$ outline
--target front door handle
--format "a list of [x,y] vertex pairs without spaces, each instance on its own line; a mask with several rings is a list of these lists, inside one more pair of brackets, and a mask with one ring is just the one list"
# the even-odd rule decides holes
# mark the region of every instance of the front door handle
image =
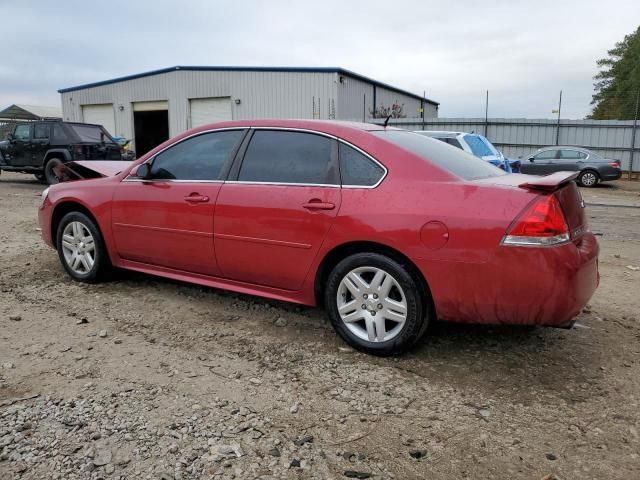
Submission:
[[335,208],[335,204],[330,202],[323,202],[314,198],[313,200],[303,204],[303,208],[310,210],[332,210]]
[[207,196],[196,194],[192,194],[183,198],[188,202],[191,203],[205,203],[209,201],[209,197]]

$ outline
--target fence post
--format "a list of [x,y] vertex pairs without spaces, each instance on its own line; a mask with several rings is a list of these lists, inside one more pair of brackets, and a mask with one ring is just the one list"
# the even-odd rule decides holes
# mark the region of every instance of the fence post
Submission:
[[488,131],[488,111],[489,93],[487,89],[486,93],[485,110],[485,115],[484,132],[484,136],[487,137]]
[[635,113],[632,133],[631,146],[629,166],[628,177],[629,181],[632,179],[633,165],[635,150],[635,142],[637,126],[638,115],[638,111],[640,96],[640,90],[638,90],[636,97]]
[[560,92],[558,110],[557,124],[556,133],[556,137],[555,146],[559,145],[560,129],[561,108],[562,102],[562,89]]
[[365,123],[366,121],[366,94],[363,94],[363,103],[362,118],[362,122]]
[[426,91],[423,91],[423,98],[421,103],[422,113],[422,129],[424,132],[425,128],[426,106]]

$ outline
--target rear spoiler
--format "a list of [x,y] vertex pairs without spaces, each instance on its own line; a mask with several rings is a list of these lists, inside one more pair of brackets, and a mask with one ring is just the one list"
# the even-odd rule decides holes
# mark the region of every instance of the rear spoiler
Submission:
[[523,183],[518,185],[521,188],[538,190],[553,191],[557,190],[563,186],[575,180],[579,176],[579,172],[572,172],[563,171],[536,178],[533,178]]

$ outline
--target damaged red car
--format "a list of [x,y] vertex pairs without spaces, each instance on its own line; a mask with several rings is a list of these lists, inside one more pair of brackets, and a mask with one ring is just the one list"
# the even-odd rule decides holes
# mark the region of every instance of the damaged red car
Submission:
[[560,172],[544,177],[510,174],[442,142],[405,131],[368,124],[316,121],[230,121],[193,129],[162,144],[131,165],[120,162],[77,162],[68,165],[68,176],[85,179],[57,184],[44,191],[39,216],[44,241],[57,250],[62,266],[75,281],[98,282],[113,266],[193,283],[307,305],[323,305],[338,334],[354,348],[377,355],[398,354],[416,343],[434,320],[472,323],[569,326],[598,286],[597,240],[587,227],[584,204],[574,181],[576,173]]

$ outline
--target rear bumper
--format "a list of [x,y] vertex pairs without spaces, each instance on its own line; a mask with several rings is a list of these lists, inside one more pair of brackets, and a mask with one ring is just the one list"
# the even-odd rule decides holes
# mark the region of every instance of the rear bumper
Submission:
[[422,261],[420,266],[428,280],[435,279],[430,284],[438,318],[442,320],[469,323],[565,326],[583,309],[595,291],[599,283],[598,258],[599,246],[594,235],[587,231],[579,241],[552,247],[500,247],[491,261],[480,263],[452,262],[435,262]]
[[612,169],[612,171],[610,171],[604,172],[600,174],[600,177],[602,181],[610,181],[620,179],[622,175],[622,170],[620,169]]

